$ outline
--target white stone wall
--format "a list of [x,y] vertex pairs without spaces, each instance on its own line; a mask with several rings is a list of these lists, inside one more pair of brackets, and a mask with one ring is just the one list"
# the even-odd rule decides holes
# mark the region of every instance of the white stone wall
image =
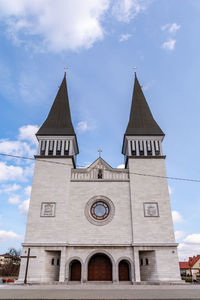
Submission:
[[[52,158],[54,159],[46,158],[37,158],[35,162],[35,166],[29,210],[25,238],[25,243],[38,243],[40,242],[45,243],[52,242],[54,243],[67,242],[67,219],[69,214],[69,210],[67,204],[69,198],[71,169],[73,167],[71,158]],[[41,206],[42,202],[56,202],[56,208],[55,217],[41,217]],[[51,163],[55,162],[59,164]]]
[[[157,262],[155,252],[155,250],[150,250],[152,251],[141,251],[139,252],[140,264],[140,271],[141,281],[157,281],[158,279]],[[147,259],[148,261],[145,260]],[[142,263],[141,261],[142,259]]]
[[[172,218],[170,204],[168,186],[167,180],[165,178],[161,178],[146,176],[134,175],[133,173],[145,174],[150,175],[166,176],[165,165],[165,160],[161,158],[149,159],[138,159],[130,158],[129,161],[130,178],[131,198],[132,207],[133,225],[133,239],[134,243],[141,243],[145,244],[152,243],[173,243],[175,242]],[[144,202],[157,202],[159,211],[159,217],[144,217]]]
[[[45,270],[45,248],[43,247],[32,247],[30,253],[31,256],[36,256],[36,258],[30,258],[29,261],[28,271],[27,282],[44,282],[45,280],[46,273]],[[26,266],[27,259],[26,258],[22,258],[21,261],[19,277],[18,281],[22,283],[23,282],[24,282]],[[22,255],[26,256],[28,252],[28,247],[23,247]]]
[[169,247],[163,248],[165,247],[159,247],[156,252],[157,269],[158,273],[158,277],[160,281],[179,281],[180,279],[180,270],[178,261],[177,248],[175,247]]
[[[60,262],[60,252],[58,251],[45,251],[45,281],[48,282],[59,281]],[[53,265],[52,263],[52,258],[54,261]],[[59,263],[58,265],[58,261],[59,259]]]
[[[131,244],[131,229],[130,206],[129,182],[71,182],[70,191],[70,196],[68,204],[67,203],[68,213],[66,219],[68,229],[69,227],[67,242],[70,244],[99,245],[120,244]],[[113,202],[115,209],[115,213],[111,222],[103,226],[98,226],[90,223],[86,217],[84,211],[87,203],[92,197],[101,195],[106,196]]]
[[[87,267],[90,259],[94,254],[99,253],[103,253],[109,256],[112,263],[113,269],[113,282],[118,282],[118,265],[121,260],[125,259],[129,262],[131,267],[130,272],[132,282],[135,278],[134,270],[133,247],[46,247],[42,246],[40,247],[31,247],[31,254],[37,257],[33,259],[30,259],[29,263],[28,276],[27,280],[29,283],[40,282],[51,282],[59,280],[61,282],[68,281],[70,280],[69,271],[69,266],[71,261],[75,259],[80,260],[82,267],[82,282],[87,282]],[[22,259],[22,262],[20,270],[19,278],[18,282],[23,282],[25,273],[26,259]],[[53,257],[55,260],[55,265],[51,266],[51,260]],[[59,257],[60,261],[60,266],[56,266],[56,261]],[[26,255],[27,248],[25,246],[23,250],[23,255]],[[62,260],[63,253],[65,256],[64,260]]]
[[[118,279],[118,263],[120,259],[127,258],[132,264],[132,280],[140,281],[139,251],[148,251],[155,250],[155,256],[157,268],[157,273],[151,270],[149,280],[164,280],[176,280],[180,278],[170,205],[167,180],[154,177],[134,175],[133,173],[140,173],[151,175],[166,176],[165,163],[163,158],[149,159],[139,159],[129,158],[130,180],[118,181],[95,180],[87,181],[71,181],[71,171],[73,167],[71,158],[37,158],[35,167],[32,190],[23,255],[27,248],[31,247],[31,255],[36,255],[37,259],[30,259],[28,282],[49,282],[58,278],[62,282],[69,279],[69,263],[74,258],[79,258],[83,266],[82,282],[87,281],[87,264],[90,256],[96,252],[107,253],[113,263],[113,279],[116,283]],[[85,214],[85,208],[88,201],[95,196],[104,196],[111,200],[115,208],[113,219],[108,223],[102,226],[91,224]],[[144,217],[144,202],[158,202],[159,217]],[[56,203],[55,217],[41,217],[41,202]],[[60,268],[52,269],[50,262],[53,254],[60,256]],[[25,270],[25,259],[22,259],[19,280],[23,282]],[[148,278],[147,272],[145,276],[141,274],[143,278]],[[169,248],[169,244],[175,245]],[[48,161],[57,163],[48,163]]]

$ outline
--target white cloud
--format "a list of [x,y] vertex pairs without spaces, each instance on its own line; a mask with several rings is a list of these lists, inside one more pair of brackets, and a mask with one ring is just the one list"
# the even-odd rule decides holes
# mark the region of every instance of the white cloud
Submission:
[[78,132],[84,132],[90,130],[90,127],[88,125],[86,121],[80,121],[82,122],[78,122],[76,129]]
[[14,239],[21,239],[22,237],[14,232],[12,231],[8,231],[0,230],[0,241],[2,241],[2,242]]
[[129,22],[137,15],[146,9],[148,5],[152,0],[75,0],[61,0],[57,1],[51,0],[33,0],[35,1],[19,0],[11,1],[0,0],[0,18],[4,23],[6,27],[6,36],[17,46],[24,46],[28,51],[30,47],[35,51],[40,52],[48,51],[55,52],[61,52],[67,50],[76,51],[83,48],[88,49],[96,42],[103,39],[106,31],[103,26],[103,21],[105,17],[113,17],[122,22]]
[[175,46],[176,40],[172,39],[169,39],[169,40],[163,43],[162,46],[163,49],[166,49],[171,51],[174,50]]
[[178,211],[172,211],[172,218],[174,223],[179,223],[183,222],[183,218]]
[[23,215],[26,215],[28,212],[29,205],[30,199],[28,199],[24,201],[19,205],[19,213]]
[[130,34],[121,34],[119,40],[121,42],[128,40],[132,35]]
[[18,135],[19,140],[26,140],[31,142],[32,143],[37,144],[37,140],[35,135],[36,133],[39,129],[40,128],[36,125],[27,125],[25,126],[21,126],[23,127],[19,128],[19,137]]
[[61,0],[57,1],[51,0],[36,0],[32,1],[22,0],[8,1],[0,0],[0,17],[6,21],[7,29],[7,34],[13,41],[16,44],[29,43],[30,46],[35,37],[34,46],[39,45],[40,50],[47,50],[55,52],[59,52],[65,50],[76,50],[82,48],[89,48],[98,40],[102,39],[104,36],[104,31],[101,24],[102,19],[105,13],[108,10],[111,0],[72,0]]
[[200,254],[200,234],[196,233],[198,234],[191,234],[189,235],[179,244],[178,249],[179,257],[181,260],[188,259],[188,257],[190,257],[194,255]]
[[142,86],[143,91],[147,91],[148,90],[156,83],[154,82],[156,81],[152,80],[146,83],[146,84]]
[[177,241],[183,238],[186,234],[184,231],[175,231],[175,237],[176,241]]
[[192,244],[200,244],[200,234],[193,234],[189,235],[185,238],[183,242],[185,243]]
[[124,164],[121,164],[116,167],[118,168],[123,168],[124,170],[125,166]]
[[2,162],[0,162],[0,181],[4,181],[8,180],[12,181],[13,180],[21,180],[23,176],[23,170],[22,168],[18,166],[8,165],[6,163]]
[[172,195],[174,192],[172,187],[168,185],[169,194]]
[[9,197],[8,202],[12,204],[17,204],[21,201],[20,200],[18,195],[14,195],[14,196]]
[[34,153],[35,155],[36,150],[35,148],[31,148],[26,142],[16,141],[7,140],[5,139],[1,139],[0,142],[0,152],[7,154],[15,155],[20,156],[28,156],[33,157]]
[[150,2],[152,2],[149,0],[115,0],[112,8],[112,12],[118,21],[123,22],[129,22],[141,12],[145,10]]
[[24,188],[24,192],[29,198],[30,196],[32,187],[30,186],[26,186],[28,187]]
[[171,24],[166,24],[161,27],[162,31],[163,31],[167,30],[170,34],[171,33],[175,34],[181,27],[181,25],[179,25],[176,23],[169,23]]
[[0,194],[1,193],[6,193],[8,194],[15,191],[19,190],[21,187],[21,186],[17,184],[9,185],[5,185],[5,184],[1,186]]
[[34,167],[34,163],[31,164],[25,167],[23,171],[24,173],[24,180],[26,180],[28,176],[29,177],[33,176]]

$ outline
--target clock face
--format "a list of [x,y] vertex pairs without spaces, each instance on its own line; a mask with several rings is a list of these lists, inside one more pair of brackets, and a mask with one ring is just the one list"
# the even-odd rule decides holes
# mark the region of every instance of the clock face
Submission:
[[107,203],[103,201],[99,200],[101,201],[98,201],[94,202],[92,206],[91,207],[90,212],[93,218],[97,220],[103,220],[107,218],[109,214],[110,210],[110,209]]

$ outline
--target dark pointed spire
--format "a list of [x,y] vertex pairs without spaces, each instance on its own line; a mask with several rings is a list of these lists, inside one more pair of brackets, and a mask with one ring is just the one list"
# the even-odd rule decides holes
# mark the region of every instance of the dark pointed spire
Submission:
[[36,135],[75,135],[73,125],[71,120],[71,116],[69,104],[67,88],[66,79],[66,72],[53,104],[47,118],[43,124],[38,131]]
[[138,81],[136,74],[135,75],[135,80],[133,93],[132,102],[129,121],[125,134],[126,135],[165,135],[154,119],[151,112],[144,95],[141,87]]

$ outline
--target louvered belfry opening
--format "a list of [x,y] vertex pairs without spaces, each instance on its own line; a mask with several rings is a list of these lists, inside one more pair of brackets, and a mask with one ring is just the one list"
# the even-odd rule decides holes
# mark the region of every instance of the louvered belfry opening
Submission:
[[77,260],[73,260],[70,265],[70,281],[81,281],[81,263]]
[[130,273],[129,264],[126,260],[122,260],[121,262],[120,260],[119,267],[119,271],[118,269],[119,275],[119,281],[130,281]]
[[110,259],[107,255],[103,254],[95,254],[90,260],[88,264],[88,281],[112,281],[112,264]]

